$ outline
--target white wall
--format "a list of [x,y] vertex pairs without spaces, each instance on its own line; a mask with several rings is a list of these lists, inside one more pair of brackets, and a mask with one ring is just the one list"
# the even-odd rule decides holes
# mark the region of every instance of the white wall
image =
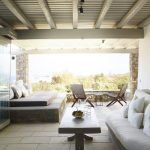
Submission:
[[145,26],[144,31],[145,37],[139,41],[139,68],[138,83],[138,88],[141,89],[150,89],[150,25],[146,27]]

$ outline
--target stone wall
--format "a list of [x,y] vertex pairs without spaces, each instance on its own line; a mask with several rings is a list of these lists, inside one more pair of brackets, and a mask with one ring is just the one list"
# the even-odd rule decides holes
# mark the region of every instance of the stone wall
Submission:
[[131,53],[130,56],[130,89],[131,95],[132,97],[134,93],[137,88],[137,84],[138,74],[138,53]]
[[29,71],[28,68],[29,70],[28,63],[28,54],[20,54],[16,56],[16,80],[22,80],[25,82],[23,83],[28,83],[29,72],[28,74]]

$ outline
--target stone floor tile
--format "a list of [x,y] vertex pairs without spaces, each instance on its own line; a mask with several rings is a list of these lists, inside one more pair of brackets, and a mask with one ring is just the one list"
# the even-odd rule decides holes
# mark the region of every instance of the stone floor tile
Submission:
[[6,137],[8,133],[9,132],[5,132],[4,130],[0,132],[0,137]]
[[70,150],[70,144],[40,144],[37,148],[37,150]]
[[5,147],[8,145],[0,144],[0,145],[0,150],[5,150]]
[[111,142],[109,136],[93,136],[93,143],[104,143],[102,142],[106,143],[110,143]]
[[[115,150],[115,149],[112,143],[89,143],[84,145],[84,150]],[[71,146],[70,150],[75,150],[75,144],[71,144]]]
[[20,143],[21,139],[21,137],[17,138],[14,137],[10,138],[5,138],[7,137],[3,138],[1,136],[0,140],[0,144],[4,144],[15,143]]
[[50,143],[69,143],[71,142],[68,142],[67,137],[52,137],[50,141]]
[[58,133],[54,132],[41,131],[37,132],[39,131],[34,131],[36,132],[33,132],[32,136],[35,137],[33,136],[39,137],[41,137],[46,136],[44,137],[49,136],[47,137],[54,136],[58,136]]
[[36,144],[45,143],[49,143],[50,141],[50,137],[26,137],[22,138],[23,139],[19,142],[22,143],[31,143],[35,144],[38,143]]
[[5,132],[8,133],[4,136],[6,137],[28,137],[32,135],[34,133],[30,132],[24,132],[18,131],[20,132],[16,131],[18,132]]
[[36,144],[8,144],[5,148],[5,150],[36,150],[38,145]]

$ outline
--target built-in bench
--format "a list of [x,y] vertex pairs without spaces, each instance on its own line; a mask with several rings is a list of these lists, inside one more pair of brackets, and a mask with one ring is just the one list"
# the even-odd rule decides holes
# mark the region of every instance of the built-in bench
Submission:
[[[28,122],[59,122],[61,118],[65,107],[66,101],[66,94],[62,93],[58,93],[56,97],[51,100],[51,103],[46,106],[35,106],[35,104],[39,105],[39,102],[35,103],[37,102],[31,101],[33,102],[33,106],[27,106],[28,105],[32,103],[29,101],[15,100],[14,103],[11,101],[11,106],[13,107],[10,107],[10,116],[11,122],[15,123]],[[26,106],[24,105],[21,104],[22,101]],[[13,105],[17,105],[16,107]]]

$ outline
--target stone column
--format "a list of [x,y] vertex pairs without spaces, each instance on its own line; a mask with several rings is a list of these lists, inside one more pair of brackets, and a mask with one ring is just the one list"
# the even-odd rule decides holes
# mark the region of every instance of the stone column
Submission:
[[130,87],[131,97],[132,97],[134,93],[137,88],[137,84],[138,74],[138,53],[130,53]]
[[20,54],[16,56],[16,80],[22,80],[25,82],[23,83],[28,83],[29,79],[28,81],[29,76],[28,78],[29,74],[28,59],[28,54]]

